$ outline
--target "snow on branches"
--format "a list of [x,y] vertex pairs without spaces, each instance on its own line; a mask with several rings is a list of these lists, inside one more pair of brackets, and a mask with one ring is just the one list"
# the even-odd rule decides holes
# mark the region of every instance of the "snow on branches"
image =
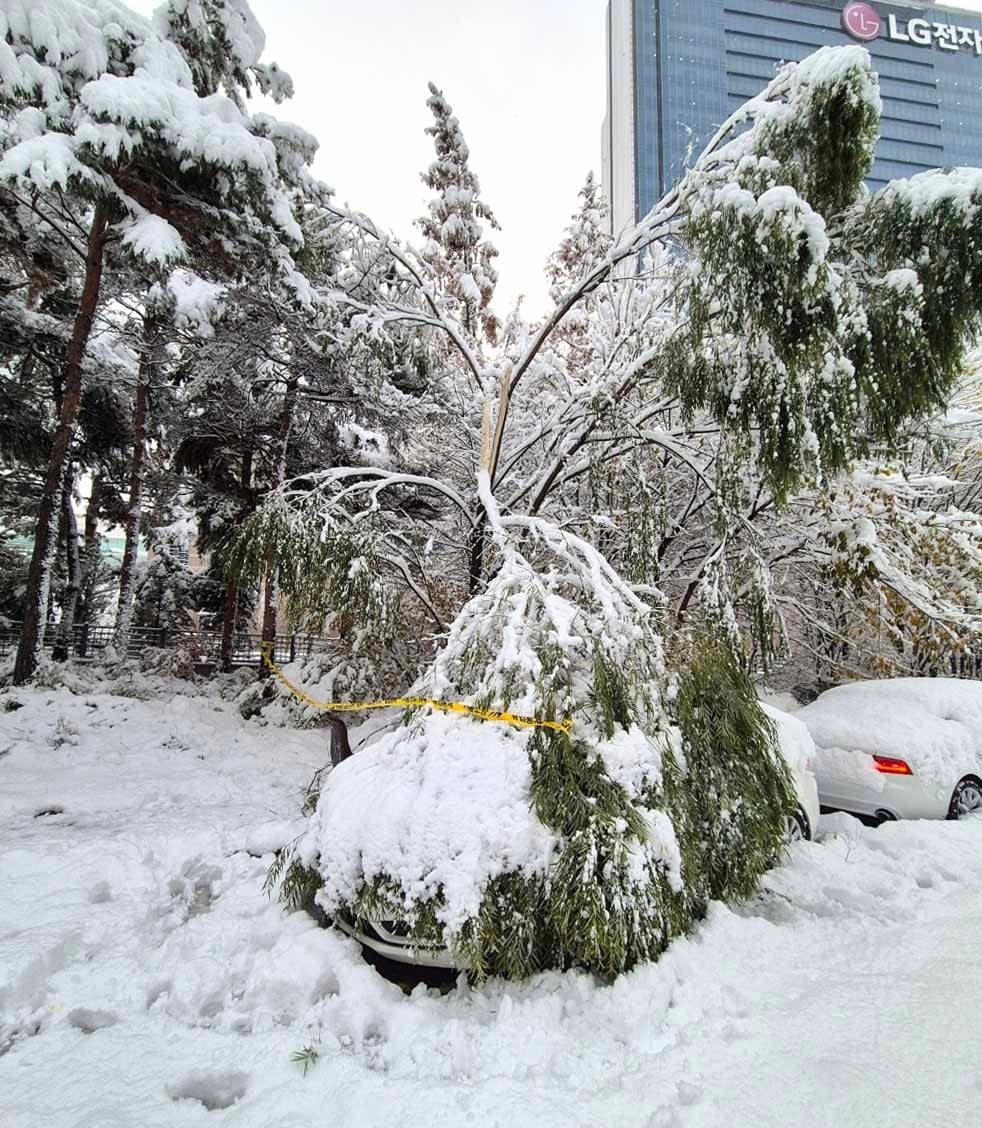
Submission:
[[423,175],[423,184],[436,193],[429,205],[428,214],[418,221],[426,242],[422,254],[467,332],[476,336],[484,335],[493,345],[499,323],[490,307],[498,275],[492,263],[498,252],[485,237],[484,228],[499,229],[492,210],[481,198],[478,178],[469,165],[469,150],[459,124],[442,92],[431,83],[428,104],[435,121],[426,131],[434,140],[436,158]]
[[[40,292],[65,283],[74,315],[56,384],[57,419],[40,507],[16,678],[29,677],[40,652],[56,536],[55,509],[70,456],[93,325],[104,295],[103,274],[108,258],[117,277],[128,272],[144,303],[178,263],[198,275],[237,281],[258,276],[287,291],[298,304],[310,304],[310,286],[295,262],[304,240],[296,214],[303,191],[323,196],[305,168],[316,144],[303,130],[279,125],[265,114],[255,121],[242,109],[251,75],[263,89],[287,90],[285,77],[261,67],[262,33],[245,0],[172,1],[152,25],[111,0],[54,0],[46,5],[0,0],[0,200],[3,204],[2,248],[5,259],[27,278],[26,303],[35,302]],[[137,445],[143,444],[144,395],[138,399]],[[133,455],[133,483],[139,480],[140,457]],[[71,277],[79,259],[84,265],[78,277]]]
[[[0,7],[0,29],[8,38],[0,44],[0,94],[19,112],[5,115],[0,177],[14,192],[77,190],[86,200],[103,199],[141,232],[126,241],[138,258],[149,263],[173,262],[184,254],[181,238],[190,245],[203,241],[197,228],[206,228],[210,245],[267,247],[279,240],[292,247],[303,242],[289,199],[315,143],[306,134],[280,126],[264,115],[257,124],[244,113],[230,74],[225,76],[225,93],[218,92],[219,79],[204,76],[200,61],[121,6],[99,0],[90,4],[63,0],[46,7],[46,14],[29,13],[18,0],[5,0]],[[218,44],[197,34],[192,41],[201,52],[243,43],[247,36],[229,33]],[[231,5],[237,17],[221,24],[227,30],[254,20],[246,4]],[[182,185],[177,198],[170,185]]]
[[[878,132],[880,99],[868,51],[825,48],[801,63],[783,67],[768,86],[724,123],[678,184],[637,225],[612,242],[601,231],[603,204],[591,179],[581,193],[582,205],[550,267],[555,307],[536,327],[512,322],[492,365],[477,327],[463,316],[458,296],[441,287],[437,265],[382,234],[366,218],[330,209],[365,241],[353,277],[363,289],[338,290],[332,300],[353,311],[365,332],[417,331],[424,348],[434,346],[430,388],[457,411],[458,426],[440,430],[439,477],[466,504],[448,507],[471,540],[471,591],[490,579],[487,507],[470,477],[477,456],[476,395],[500,392],[488,463],[491,490],[505,517],[542,517],[591,541],[637,582],[662,586],[676,626],[701,615],[722,626],[733,642],[746,633],[747,661],[768,653],[777,622],[772,563],[794,559],[800,550],[781,529],[781,513],[799,497],[819,497],[860,459],[873,459],[897,444],[911,422],[945,405],[978,317],[976,272],[982,259],[970,219],[978,197],[978,179],[966,170],[931,174],[870,195],[864,185]],[[445,99],[433,91],[439,159],[429,173],[444,189],[466,174],[467,148]],[[439,196],[429,234],[470,235],[459,245],[473,249],[479,231],[453,209],[478,197]],[[414,523],[403,502],[418,487],[404,482],[401,506],[403,535]],[[373,295],[363,290],[368,277],[381,284]]]

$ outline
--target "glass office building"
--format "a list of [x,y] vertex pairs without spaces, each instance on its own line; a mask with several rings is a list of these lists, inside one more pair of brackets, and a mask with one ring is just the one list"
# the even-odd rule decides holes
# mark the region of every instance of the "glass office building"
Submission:
[[938,167],[982,164],[982,13],[904,3],[851,3],[835,0],[610,0],[607,16],[608,104],[603,133],[604,176],[615,231],[645,215],[730,113],[766,85],[780,63],[800,59],[822,46],[860,43],[869,49],[879,78],[884,107],[876,162],[869,181],[874,190],[892,179]]

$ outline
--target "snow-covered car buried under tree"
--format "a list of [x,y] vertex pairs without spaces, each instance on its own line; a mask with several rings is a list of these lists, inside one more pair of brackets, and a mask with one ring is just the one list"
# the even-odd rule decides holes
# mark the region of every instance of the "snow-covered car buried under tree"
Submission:
[[982,814],[982,682],[943,678],[901,678],[849,683],[828,691],[796,715],[809,727],[816,746],[815,769],[822,806],[881,821],[902,818],[957,819]]
[[[811,768],[815,747],[806,726],[794,716],[763,703],[762,708],[776,728],[779,747],[790,771],[797,801],[796,809],[788,819],[788,841],[810,840],[816,831],[820,810],[816,780]],[[340,929],[360,942],[365,948],[389,960],[421,967],[450,969],[460,967],[462,963],[445,948],[414,944],[407,923],[397,920],[374,919],[353,923],[336,916],[333,921]]]
[[797,808],[789,820],[788,836],[791,841],[812,839],[816,833],[820,811],[817,783],[813,768],[815,746],[808,729],[797,717],[762,702],[762,708],[776,726],[780,750],[791,772],[797,800]]

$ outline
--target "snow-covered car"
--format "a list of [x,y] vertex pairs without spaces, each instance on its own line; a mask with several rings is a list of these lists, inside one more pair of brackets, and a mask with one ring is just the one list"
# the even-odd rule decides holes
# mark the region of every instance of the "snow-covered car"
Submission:
[[[780,748],[791,772],[798,801],[796,810],[788,821],[788,841],[810,840],[816,831],[820,810],[816,780],[810,766],[815,746],[806,727],[796,717],[762,702],[762,707],[776,726]],[[402,921],[376,920],[362,923],[357,927],[337,917],[334,924],[376,954],[395,962],[430,968],[454,969],[461,966],[445,948],[413,947],[408,928]]]
[[808,727],[816,745],[815,768],[822,807],[846,811],[876,821],[904,818],[955,819],[982,814],[982,682],[942,678],[903,678],[851,683],[829,690],[796,714]]
[[762,702],[761,706],[776,725],[780,748],[791,772],[798,802],[797,809],[789,820],[788,837],[791,841],[812,839],[817,829],[820,810],[817,782],[813,767],[815,746],[807,727],[795,716]]

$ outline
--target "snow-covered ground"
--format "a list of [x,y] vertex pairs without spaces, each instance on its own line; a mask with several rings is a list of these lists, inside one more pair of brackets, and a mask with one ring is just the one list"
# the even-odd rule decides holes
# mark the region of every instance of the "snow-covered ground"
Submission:
[[[156,702],[60,689],[0,693],[0,1123],[6,1128],[117,1128],[225,1124],[254,1128],[303,1128],[316,1125],[645,1126],[903,1126],[959,1128],[982,1121],[982,823],[891,824],[873,832],[842,815],[824,821],[822,842],[799,845],[756,902],[737,911],[717,906],[695,936],[676,944],[662,960],[604,987],[584,975],[545,975],[530,984],[405,995],[362,962],[354,943],[270,902],[261,889],[271,847],[291,832],[303,787],[328,755],[323,734],[257,726],[218,698],[165,695]],[[290,1057],[307,1045],[320,1054],[307,1073]]]

